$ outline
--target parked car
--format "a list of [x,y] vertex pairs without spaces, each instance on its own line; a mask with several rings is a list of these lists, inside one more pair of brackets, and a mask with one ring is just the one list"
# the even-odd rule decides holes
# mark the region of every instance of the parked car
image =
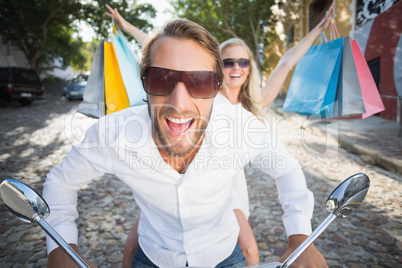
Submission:
[[87,82],[89,75],[85,74],[80,74],[75,78],[70,81],[64,88],[63,90],[63,94],[66,98],[70,100],[75,99],[83,99],[84,90],[87,84]]
[[16,100],[22,105],[29,105],[36,99],[43,99],[44,87],[42,82],[38,74],[35,70],[26,68],[16,67],[0,67],[0,99],[5,100]]

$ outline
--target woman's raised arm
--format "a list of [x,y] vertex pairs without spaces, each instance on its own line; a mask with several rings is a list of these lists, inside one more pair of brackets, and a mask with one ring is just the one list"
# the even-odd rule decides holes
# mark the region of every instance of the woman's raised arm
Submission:
[[305,55],[316,39],[329,25],[334,11],[334,4],[333,3],[320,23],[312,30],[301,40],[297,44],[286,52],[282,57],[268,79],[264,87],[261,92],[262,102],[262,107],[263,109],[270,105],[275,99],[279,93],[282,86],[287,76],[292,69],[301,58]]
[[104,14],[110,18],[114,17],[115,22],[122,31],[126,33],[131,34],[140,44],[142,46],[144,42],[148,35],[143,32],[139,29],[125,20],[119,13],[116,8],[112,9],[108,4],[105,4],[106,8],[108,9],[110,13],[106,12]]

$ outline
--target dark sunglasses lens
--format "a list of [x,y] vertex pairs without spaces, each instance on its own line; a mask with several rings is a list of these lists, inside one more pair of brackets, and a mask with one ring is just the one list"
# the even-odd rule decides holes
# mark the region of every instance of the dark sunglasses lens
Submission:
[[233,68],[235,63],[237,62],[239,66],[239,67],[244,68],[249,66],[250,65],[250,61],[247,59],[242,58],[240,59],[236,59],[228,58],[223,60],[224,68]]
[[148,94],[161,96],[165,96],[169,94],[172,89],[178,78],[177,72],[166,69],[149,67],[146,71],[144,75],[143,84],[145,90]]
[[233,59],[224,59],[223,62],[224,68],[232,68],[234,66],[235,62],[235,60]]
[[243,68],[248,67],[250,63],[251,62],[247,59],[239,59],[238,62],[239,66]]
[[206,71],[196,71],[194,72],[184,72],[182,78],[186,85],[190,93],[193,97],[198,98],[206,99],[215,97],[218,92],[219,88],[219,79],[217,74],[212,72]]
[[145,72],[142,80],[145,91],[150,95],[167,96],[173,89],[177,82],[184,82],[188,90],[192,97],[206,99],[215,97],[218,93],[220,84],[218,75],[216,73],[208,71],[179,71],[166,69],[155,67],[150,67]]

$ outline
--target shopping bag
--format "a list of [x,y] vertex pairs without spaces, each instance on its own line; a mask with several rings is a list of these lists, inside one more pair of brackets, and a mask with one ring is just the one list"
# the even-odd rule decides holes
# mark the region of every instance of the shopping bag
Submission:
[[345,37],[343,51],[342,60],[335,104],[334,109],[334,117],[341,117],[358,115],[366,113],[365,105],[363,100],[362,89],[360,85],[358,74],[349,37]]
[[376,85],[367,63],[358,43],[357,40],[352,40],[351,45],[356,66],[359,80],[365,107],[366,112],[360,115],[349,117],[347,119],[364,119],[370,116],[385,110],[383,103]]
[[122,32],[118,28],[117,27],[112,35],[112,38],[117,59],[120,71],[123,81],[128,98],[130,106],[134,106],[141,105],[145,104],[146,94],[141,81],[139,67],[137,58],[129,48],[127,44],[128,42]]
[[311,47],[301,60],[297,63],[283,107],[283,111],[290,111],[309,116],[317,116],[325,118],[329,118],[333,117],[333,112],[342,57],[343,45],[343,38],[330,41],[326,38],[323,32],[319,40],[325,40],[324,43],[315,45]]
[[111,43],[105,42],[104,45],[104,54],[105,74],[105,78],[104,82],[105,90],[106,114],[108,114],[122,110],[129,107],[129,103],[128,98],[121,75],[114,48],[114,44],[112,41]]
[[88,78],[87,84],[84,90],[83,99],[79,106],[77,111],[81,113],[90,117],[97,118],[105,115],[105,106],[104,83],[104,40],[101,40],[96,50],[91,68],[90,74]]

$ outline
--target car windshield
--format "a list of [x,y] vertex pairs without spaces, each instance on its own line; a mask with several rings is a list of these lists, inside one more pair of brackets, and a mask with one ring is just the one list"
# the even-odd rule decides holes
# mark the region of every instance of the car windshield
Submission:
[[71,81],[74,83],[86,82],[88,79],[88,75],[80,75],[78,76]]
[[12,76],[12,80],[14,83],[29,84],[39,84],[41,83],[39,77],[35,71],[34,70],[30,70],[14,69],[12,72],[13,78]]

